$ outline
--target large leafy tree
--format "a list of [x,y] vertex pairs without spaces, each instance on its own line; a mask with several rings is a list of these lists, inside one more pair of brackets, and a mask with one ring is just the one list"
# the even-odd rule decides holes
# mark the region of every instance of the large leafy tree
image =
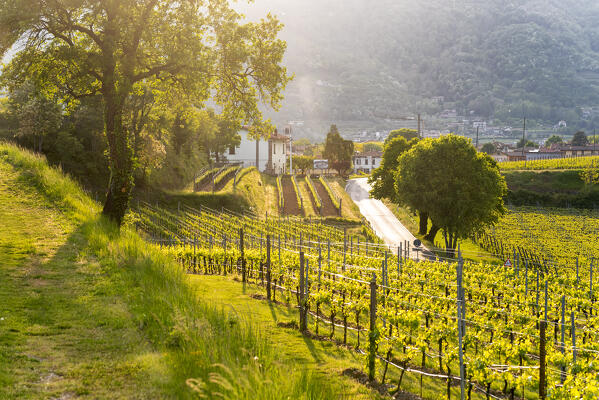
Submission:
[[[449,135],[436,139],[424,139],[400,157],[396,178],[396,189],[399,200],[403,203],[427,213],[435,225],[443,229],[446,248],[455,249],[459,238],[466,238],[497,222],[505,212],[503,199],[507,192],[507,187],[504,179],[501,175],[496,162],[487,154],[477,152],[469,139],[454,135]],[[441,168],[430,168],[431,165],[444,166]]]
[[563,140],[561,136],[557,135],[553,135],[547,139],[545,143],[545,146],[549,147],[550,146],[553,144],[556,144],[563,143]]
[[259,135],[270,131],[258,107],[259,100],[277,109],[282,97],[281,93],[289,79],[285,68],[280,65],[286,46],[277,36],[281,28],[279,21],[270,16],[258,23],[244,23],[241,16],[230,7],[227,0],[190,0],[177,2],[156,0],[0,0],[0,50],[2,54],[17,42],[19,51],[3,74],[3,80],[15,85],[27,78],[35,80],[44,90],[62,97],[67,106],[81,97],[102,95],[104,128],[109,150],[110,181],[103,213],[120,225],[127,209],[133,184],[134,154],[127,114],[132,95],[143,85],[177,98],[187,98],[190,103],[200,105],[211,96],[229,118],[245,122],[252,126],[252,134]]
[[[369,182],[372,186],[371,195],[375,198],[380,199],[387,198],[395,202],[400,202],[400,198],[397,195],[395,184],[395,174],[397,170],[399,162],[399,158],[403,153],[407,151],[417,143],[419,139],[417,137],[413,138],[408,142],[403,135],[398,135],[389,141],[385,142],[382,161],[380,166],[374,170],[369,178]],[[428,213],[419,210],[420,223],[419,226],[419,234],[427,235],[428,223]]]
[[571,142],[572,145],[577,146],[584,146],[588,144],[588,139],[585,133],[581,131],[579,131],[575,133]]
[[395,130],[391,131],[385,141],[385,145],[386,144],[395,138],[400,136],[404,138],[408,141],[412,140],[413,139],[418,138],[418,131],[413,129],[403,128]]
[[348,171],[351,166],[351,161],[354,150],[354,145],[352,141],[343,139],[340,135],[336,125],[331,125],[330,129],[327,135],[323,156],[328,159],[330,167],[336,170],[341,175]]

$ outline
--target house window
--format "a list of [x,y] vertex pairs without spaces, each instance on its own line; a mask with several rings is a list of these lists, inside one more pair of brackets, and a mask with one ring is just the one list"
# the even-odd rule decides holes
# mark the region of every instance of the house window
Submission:
[[356,159],[356,165],[361,165],[360,159],[358,159],[360,158]]
[[229,147],[229,155],[235,155],[235,148],[236,147],[233,146]]
[[276,154],[276,148],[277,146],[275,142],[273,145],[273,154]]
[[365,158],[365,165],[368,165],[368,158]]

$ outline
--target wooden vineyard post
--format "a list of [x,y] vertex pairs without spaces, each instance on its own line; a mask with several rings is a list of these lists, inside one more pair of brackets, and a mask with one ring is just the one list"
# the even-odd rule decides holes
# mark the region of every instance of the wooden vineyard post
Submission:
[[244,258],[244,233],[243,228],[240,228],[239,234],[240,236],[240,246],[241,260],[242,278],[242,282],[245,283],[246,281],[245,256]]
[[271,246],[270,235],[267,235],[266,248],[267,246],[266,253],[266,268],[267,288],[267,298],[270,302],[271,298]]
[[539,358],[539,393],[539,397],[541,400],[545,399],[546,393],[545,389],[546,387],[546,339],[545,335],[546,331],[546,326],[547,322],[543,319],[540,323],[540,335]]
[[463,337],[464,333],[463,320],[463,314],[464,300],[462,286],[462,277],[463,261],[461,257],[461,253],[458,254],[457,275],[457,313],[458,331],[458,335],[460,374],[461,400],[465,400],[465,373],[463,349]]
[[376,318],[377,307],[376,300],[377,285],[376,282],[376,276],[373,272],[372,278],[370,284],[370,325],[369,338],[368,361],[368,378],[370,382],[374,381],[375,375],[376,344],[377,339]]
[[318,251],[318,288],[320,291],[321,277],[322,265],[322,261],[321,248],[319,244]]
[[573,361],[573,367],[575,367],[577,354],[576,347],[576,342],[575,321],[575,315],[573,310],[571,313],[571,333],[572,341]]
[[299,282],[300,314],[300,321],[299,328],[301,332],[307,332],[307,319],[305,295],[305,280],[304,259],[304,255],[303,251],[300,251],[300,269]]
[[590,278],[589,295],[591,303],[590,310],[590,314],[592,317],[593,313],[593,261],[591,261],[590,268]]
[[401,263],[400,259],[401,247],[401,243],[400,245],[397,249],[397,270],[398,280],[401,275]]
[[[562,294],[561,305],[561,351],[565,356],[565,296],[563,295]],[[565,366],[561,366],[561,377],[560,381],[563,385],[565,378]]]

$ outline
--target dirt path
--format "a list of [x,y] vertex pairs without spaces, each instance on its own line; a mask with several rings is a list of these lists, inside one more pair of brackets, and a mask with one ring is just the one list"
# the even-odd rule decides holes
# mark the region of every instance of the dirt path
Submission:
[[319,179],[313,179],[314,186],[317,192],[321,199],[322,205],[322,216],[326,217],[327,216],[337,216],[338,212],[333,203],[326,189],[320,181]]
[[282,186],[284,198],[284,202],[283,215],[301,215],[301,210],[297,200],[296,194],[293,185],[292,181],[290,177],[282,177]]

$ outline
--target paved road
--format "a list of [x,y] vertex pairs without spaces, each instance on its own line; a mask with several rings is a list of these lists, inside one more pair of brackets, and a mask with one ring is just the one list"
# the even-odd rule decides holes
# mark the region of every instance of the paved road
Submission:
[[415,239],[414,235],[407,229],[402,224],[388,208],[379,200],[370,198],[369,192],[371,188],[366,178],[351,179],[346,186],[346,190],[352,199],[358,206],[362,214],[369,222],[377,235],[396,252],[397,246],[407,240],[412,244]]

